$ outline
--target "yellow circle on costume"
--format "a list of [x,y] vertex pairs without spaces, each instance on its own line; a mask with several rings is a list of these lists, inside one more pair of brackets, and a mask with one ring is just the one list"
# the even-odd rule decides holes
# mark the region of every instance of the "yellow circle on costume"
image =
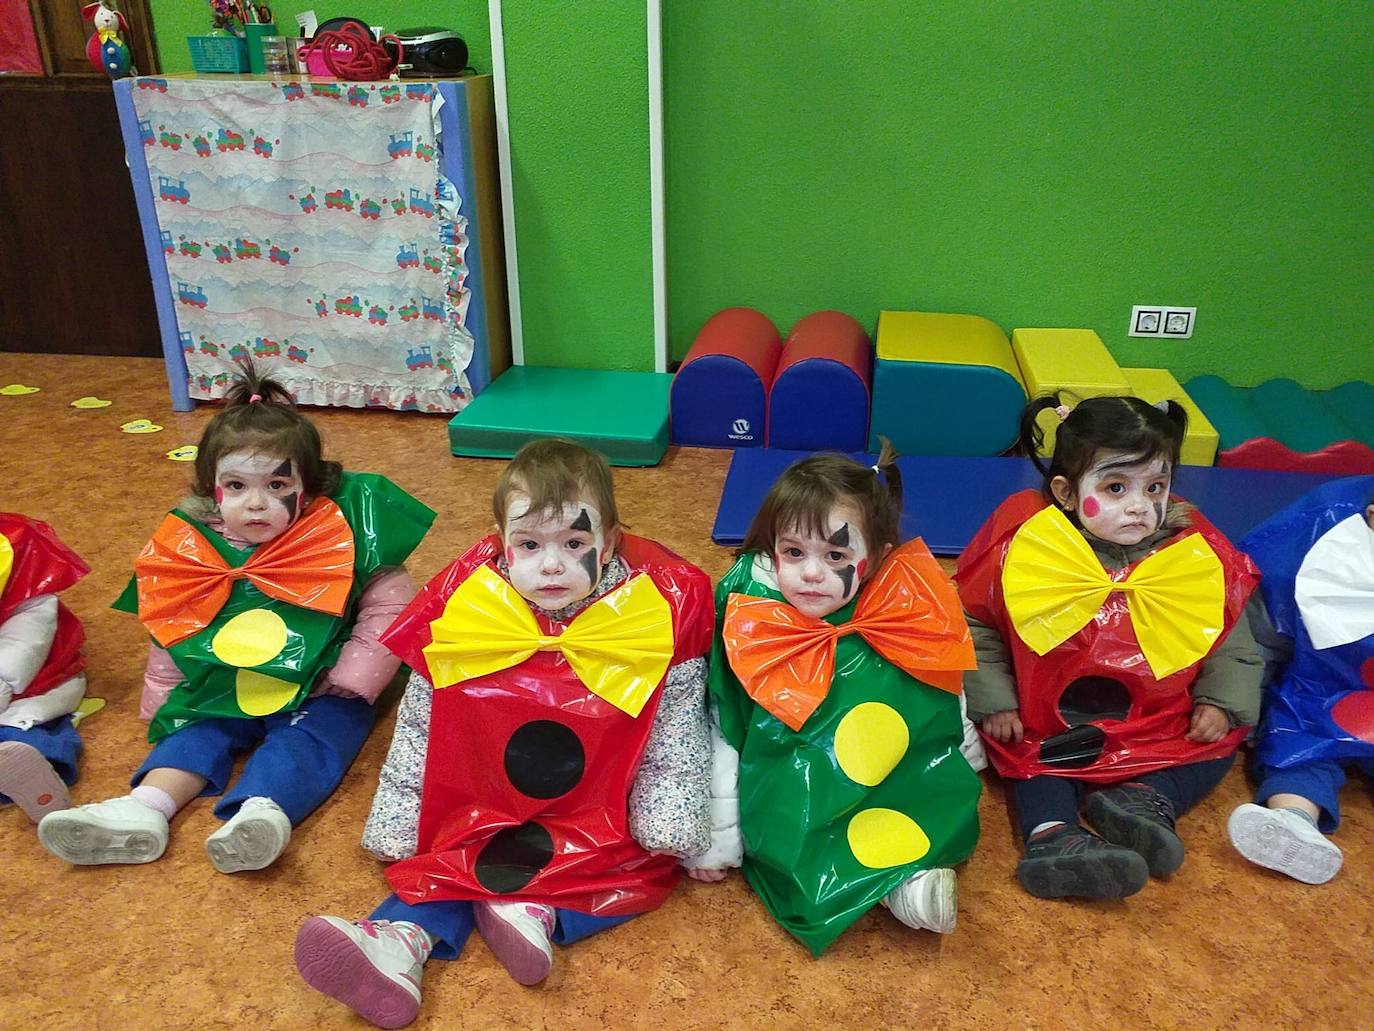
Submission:
[[880,869],[902,865],[922,858],[930,850],[930,842],[926,834],[913,819],[895,810],[883,808],[869,808],[858,813],[849,822],[847,832],[849,846],[856,859],[865,867]]
[[867,786],[876,786],[888,776],[906,753],[909,743],[909,731],[901,715],[890,706],[877,702],[866,702],[855,706],[844,715],[835,731],[834,748],[836,759],[845,775],[857,783]]
[[0,593],[4,590],[12,571],[14,554],[12,545],[8,538],[0,533]]
[[299,691],[301,685],[296,684],[250,670],[239,669],[235,679],[236,700],[244,713],[250,716],[265,716],[279,711],[291,701]]
[[215,635],[210,646],[215,656],[228,665],[240,667],[253,667],[269,661],[277,656],[286,645],[288,633],[284,620],[275,612],[265,609],[254,609],[232,616]]

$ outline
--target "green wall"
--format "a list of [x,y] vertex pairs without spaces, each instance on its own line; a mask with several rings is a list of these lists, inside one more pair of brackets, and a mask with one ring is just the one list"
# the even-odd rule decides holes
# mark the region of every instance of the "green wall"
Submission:
[[[786,332],[801,314],[831,306],[873,327],[881,307],[982,314],[1004,326],[1091,326],[1124,365],[1167,366],[1181,378],[1213,371],[1240,385],[1284,375],[1318,388],[1353,378],[1373,379],[1374,137],[1374,5],[1361,2],[1286,3],[970,3],[965,0],[751,3],[734,0],[665,0],[669,313],[672,354],[681,358],[706,317],[728,304],[758,306]],[[1154,342],[1125,336],[1133,302],[1197,306],[1196,334],[1188,341]]]
[[[490,28],[486,0],[454,0],[441,4],[419,0],[359,0],[341,11],[317,0],[268,1],[277,25],[285,35],[296,32],[295,15],[313,8],[321,18],[347,14],[391,30],[429,25],[440,25],[457,31],[469,46],[469,62],[480,72],[491,72]],[[149,0],[163,72],[188,72],[192,70],[185,36],[205,34],[210,28],[209,5],[201,0]]]
[[550,4],[531,0],[507,0],[502,4],[524,349],[526,364],[640,370],[653,369],[652,273],[648,165],[647,21],[645,0]]

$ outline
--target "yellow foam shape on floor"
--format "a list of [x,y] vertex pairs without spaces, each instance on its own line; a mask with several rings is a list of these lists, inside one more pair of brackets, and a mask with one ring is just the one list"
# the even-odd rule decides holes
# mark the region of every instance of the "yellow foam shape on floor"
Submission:
[[1121,371],[1128,381],[1132,395],[1153,404],[1166,399],[1181,403],[1188,413],[1188,422],[1180,457],[1181,464],[1209,466],[1213,464],[1219,443],[1218,432],[1176,379],[1168,370],[1151,368],[1123,368]]
[[[1013,330],[1011,341],[1012,350],[1019,364],[1028,395],[1031,399],[1057,390],[1068,392],[1074,396],[1065,400],[1070,407],[1078,400],[1100,396],[1118,396],[1131,394],[1130,386],[1120,368],[1097,334],[1090,329],[1034,328]],[[1037,422],[1044,433],[1042,455],[1052,453],[1058,421],[1053,412],[1041,412]]]
[[1005,334],[998,325],[983,317],[971,315],[917,312],[881,311],[876,338],[876,357],[881,360],[930,362],[945,364],[980,365],[1001,369],[1024,385],[1021,369],[1011,351]]

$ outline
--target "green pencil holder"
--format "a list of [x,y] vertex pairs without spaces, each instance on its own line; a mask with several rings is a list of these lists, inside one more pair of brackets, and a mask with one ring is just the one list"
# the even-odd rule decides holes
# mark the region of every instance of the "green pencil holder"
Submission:
[[244,26],[249,59],[249,72],[261,74],[267,71],[261,43],[263,37],[279,35],[275,24],[249,24]]

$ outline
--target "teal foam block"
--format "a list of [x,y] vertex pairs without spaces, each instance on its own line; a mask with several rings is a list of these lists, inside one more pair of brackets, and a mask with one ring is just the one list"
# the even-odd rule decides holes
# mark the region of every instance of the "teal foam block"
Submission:
[[669,395],[673,377],[669,374],[515,366],[505,371],[449,422],[450,451],[456,456],[510,458],[529,440],[557,435],[573,439],[603,454],[613,466],[646,466],[658,464],[667,448]]
[[1017,443],[1020,414],[1027,402],[1023,386],[1004,370],[989,366],[878,359],[874,365],[869,450],[878,451],[880,435],[888,438],[900,453],[917,455],[998,456]]
[[1219,431],[1219,450],[1227,451],[1254,439],[1272,439],[1299,453],[1315,452],[1340,441],[1353,440],[1374,447],[1374,385],[1356,381],[1325,391],[1305,389],[1290,379],[1274,379],[1252,388],[1235,388],[1212,374],[1189,379],[1185,389]]

